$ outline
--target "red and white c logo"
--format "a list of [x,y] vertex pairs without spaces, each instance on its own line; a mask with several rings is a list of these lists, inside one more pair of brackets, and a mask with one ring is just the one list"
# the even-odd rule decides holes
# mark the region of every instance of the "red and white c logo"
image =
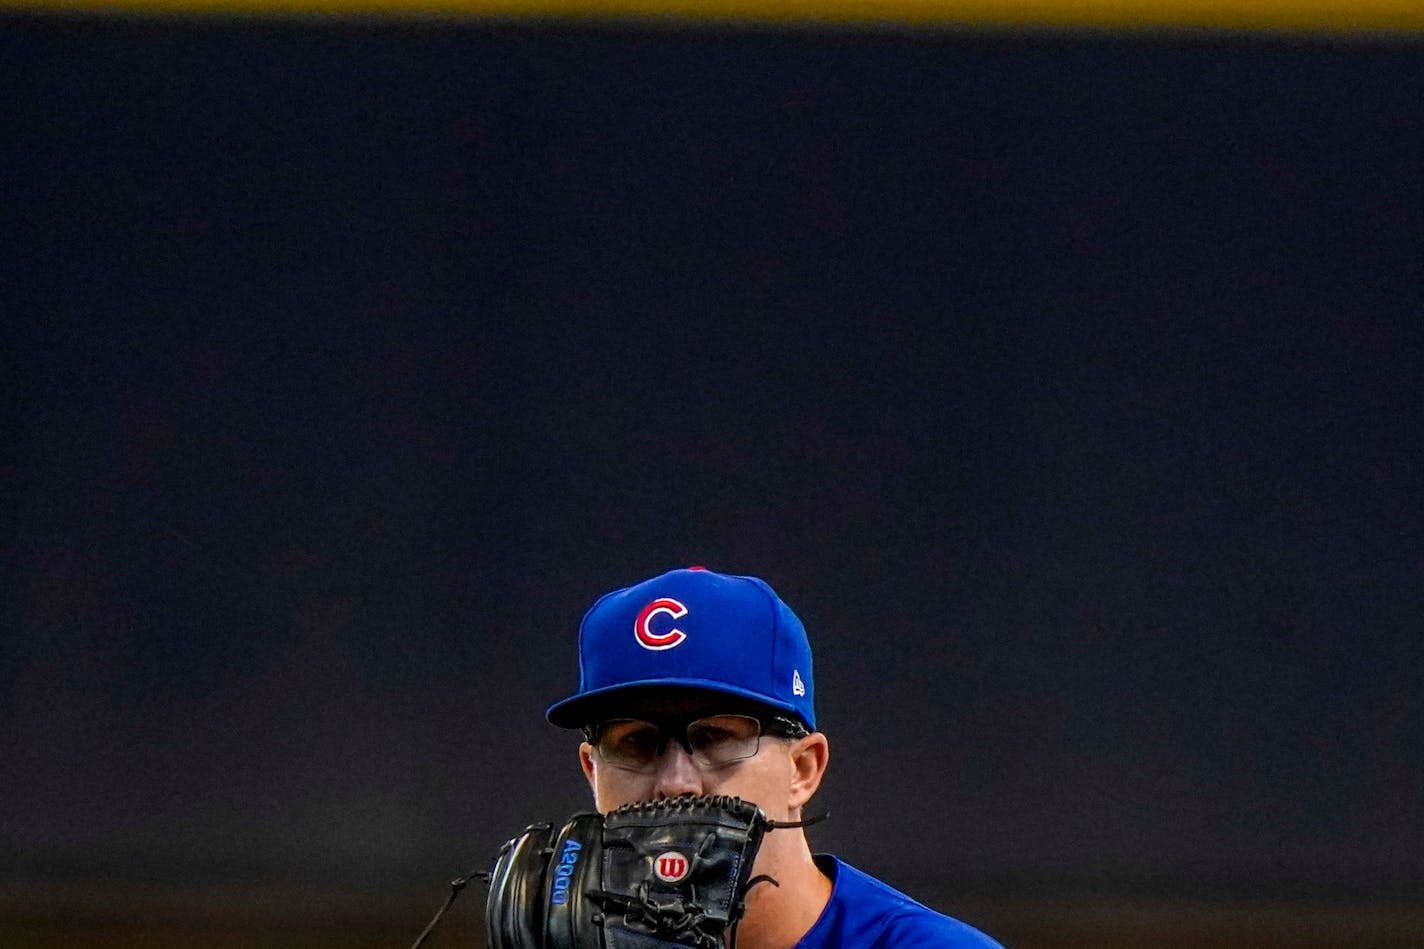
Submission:
[[647,649],[657,651],[670,649],[680,644],[687,638],[685,633],[675,627],[662,634],[655,633],[652,628],[652,622],[655,616],[665,615],[675,620],[687,615],[688,610],[682,603],[670,598],[660,598],[649,603],[639,612],[634,625],[634,632],[639,645]]

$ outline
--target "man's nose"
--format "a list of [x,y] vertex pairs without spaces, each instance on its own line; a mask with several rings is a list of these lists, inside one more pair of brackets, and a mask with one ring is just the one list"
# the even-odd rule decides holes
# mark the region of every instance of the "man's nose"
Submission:
[[688,752],[677,741],[669,741],[663,755],[659,760],[653,799],[660,799],[689,794],[698,795],[703,794],[702,775],[693,762]]

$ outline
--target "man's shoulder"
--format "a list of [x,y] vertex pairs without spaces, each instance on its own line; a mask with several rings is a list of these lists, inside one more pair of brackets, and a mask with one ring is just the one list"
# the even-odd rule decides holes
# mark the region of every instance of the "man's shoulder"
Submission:
[[881,938],[876,945],[885,949],[929,949],[933,947],[953,947],[957,949],[1003,949],[1000,945],[982,932],[967,924],[915,903],[915,908],[896,915],[889,920]]
[[954,949],[1002,949],[1000,945],[973,927],[929,908],[889,885],[834,857],[818,855],[817,860],[834,880],[832,900],[823,919],[807,936],[822,935],[820,940],[803,941],[804,949],[814,949],[844,946],[872,946],[887,949],[928,949],[933,946]]

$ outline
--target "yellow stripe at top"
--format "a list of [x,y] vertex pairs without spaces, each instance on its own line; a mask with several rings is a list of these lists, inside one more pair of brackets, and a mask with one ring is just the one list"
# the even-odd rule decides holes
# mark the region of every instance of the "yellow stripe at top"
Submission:
[[547,0],[0,0],[0,8],[40,11],[266,15],[306,14],[418,16],[439,15],[479,18],[512,18],[647,19],[661,21],[725,21],[791,25],[820,23],[990,27],[1082,27],[1115,29],[1202,28],[1237,30],[1278,30],[1339,33],[1424,30],[1424,0],[856,0]]

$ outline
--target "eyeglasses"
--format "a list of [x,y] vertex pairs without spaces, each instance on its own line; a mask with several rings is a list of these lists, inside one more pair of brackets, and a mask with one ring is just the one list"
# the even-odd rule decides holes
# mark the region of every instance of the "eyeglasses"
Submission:
[[584,727],[585,737],[606,763],[623,770],[646,773],[655,769],[670,740],[676,740],[688,753],[695,766],[703,770],[720,768],[757,755],[763,734],[794,739],[811,734],[802,723],[786,718],[774,717],[764,721],[752,716],[729,714],[704,717],[684,723],[654,722],[638,719],[615,719]]

